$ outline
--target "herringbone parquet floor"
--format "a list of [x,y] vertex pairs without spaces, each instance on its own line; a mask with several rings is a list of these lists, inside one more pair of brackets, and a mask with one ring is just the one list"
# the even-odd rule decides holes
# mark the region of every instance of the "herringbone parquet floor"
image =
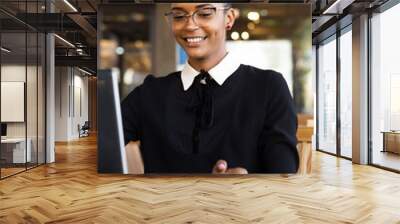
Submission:
[[0,223],[212,223],[362,223],[382,224],[391,223],[400,223],[400,175],[367,166],[352,165],[350,161],[336,158],[332,156],[316,152],[313,156],[313,173],[309,176],[297,176],[283,177],[279,175],[215,176],[143,176],[99,175],[96,171],[96,139],[92,137],[66,144],[56,144],[56,163],[40,167],[0,181]]

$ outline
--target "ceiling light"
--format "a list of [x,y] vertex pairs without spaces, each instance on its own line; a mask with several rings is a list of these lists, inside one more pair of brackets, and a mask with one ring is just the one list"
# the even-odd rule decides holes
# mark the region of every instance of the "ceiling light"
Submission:
[[67,0],[63,0],[65,4],[67,4],[74,12],[78,12],[78,10]]
[[344,9],[346,8],[354,2],[356,0],[337,0],[331,4],[328,8],[324,10],[322,14],[326,15],[329,14],[342,14]]
[[63,42],[73,48],[75,48],[75,45],[74,45],[70,42],[60,36],[56,34],[53,35]]
[[1,51],[3,51],[7,53],[10,53],[12,51],[6,48],[2,47],[1,46]]
[[84,73],[90,76],[93,75],[91,73],[85,70],[78,67],[78,71],[79,70]]

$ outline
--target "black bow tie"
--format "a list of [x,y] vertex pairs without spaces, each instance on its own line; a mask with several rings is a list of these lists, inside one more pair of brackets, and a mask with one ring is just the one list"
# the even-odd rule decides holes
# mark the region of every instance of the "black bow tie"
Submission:
[[198,154],[199,136],[199,130],[204,129],[211,128],[214,122],[214,107],[213,102],[212,89],[215,85],[215,81],[211,77],[209,73],[201,69],[201,73],[195,77],[194,81],[193,86],[195,93],[195,103],[192,105],[196,115],[195,122],[195,126],[193,132],[193,152]]
[[212,78],[208,72],[203,70],[202,71],[201,69],[200,74],[197,75],[194,80],[195,85],[199,83],[205,85],[211,85]]

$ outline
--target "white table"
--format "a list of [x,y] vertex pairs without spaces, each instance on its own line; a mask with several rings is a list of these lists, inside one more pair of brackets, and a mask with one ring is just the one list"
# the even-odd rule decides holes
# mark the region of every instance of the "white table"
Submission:
[[[28,137],[25,143],[25,138],[8,138],[4,139],[1,139],[1,141],[2,147],[6,146],[7,147],[12,147],[13,145],[13,158],[12,162],[15,163],[20,163],[31,162],[31,146],[32,142],[30,138],[29,139]],[[26,152],[25,150],[25,145],[27,141],[27,143]]]

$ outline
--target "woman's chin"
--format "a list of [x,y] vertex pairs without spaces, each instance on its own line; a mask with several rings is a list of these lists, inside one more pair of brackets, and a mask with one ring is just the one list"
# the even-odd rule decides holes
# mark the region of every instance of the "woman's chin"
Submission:
[[206,57],[205,56],[204,54],[193,53],[193,54],[188,53],[188,57],[191,59],[198,60],[202,60]]
[[186,54],[187,54],[189,58],[203,58],[205,55],[204,49],[196,48],[198,49],[194,48],[187,48],[189,49],[184,49],[186,50]]

